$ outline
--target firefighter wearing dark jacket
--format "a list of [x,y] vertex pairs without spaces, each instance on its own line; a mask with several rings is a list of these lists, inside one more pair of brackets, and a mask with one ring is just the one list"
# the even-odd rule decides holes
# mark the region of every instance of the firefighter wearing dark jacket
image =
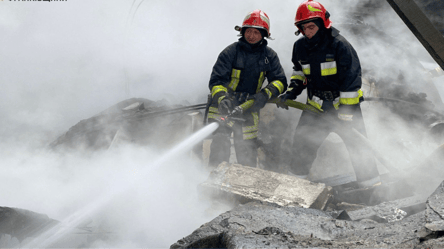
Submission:
[[[276,97],[285,92],[287,85],[286,77],[276,52],[267,46],[267,41],[263,38],[270,38],[270,24],[268,16],[262,10],[255,10],[246,16],[241,27],[235,26],[236,30],[241,32],[241,39],[225,48],[220,54],[213,68],[209,84],[212,100],[208,116],[209,122],[213,122],[222,116],[231,113],[234,107],[250,99],[254,99],[253,107],[243,112],[242,117],[246,122],[235,121],[227,126],[220,126],[214,134],[210,149],[209,165],[214,167],[224,161],[229,161],[231,144],[230,137],[233,132],[234,146],[238,164],[256,167],[257,159],[257,143],[259,120],[259,110],[264,107],[268,100]],[[263,84],[266,78],[269,83],[263,88]]]
[[[286,99],[295,99],[303,90],[307,88],[307,103],[323,111],[324,118],[312,114],[307,112],[303,112],[296,128],[293,143],[293,153],[290,172],[297,175],[307,175],[316,156],[317,151],[321,144],[331,131],[336,131],[337,126],[347,127],[345,132],[340,133],[350,155],[351,161],[355,171],[357,182],[362,187],[371,186],[379,182],[379,175],[372,152],[365,149],[365,147],[355,143],[352,127],[366,136],[365,126],[359,102],[363,101],[363,93],[361,89],[361,67],[357,53],[348,41],[333,27],[328,13],[322,4],[309,0],[299,5],[296,15],[295,24],[301,34],[305,35],[294,43],[292,61],[294,66],[290,86],[286,93],[280,96],[280,107]],[[324,122],[328,116],[333,122]]]

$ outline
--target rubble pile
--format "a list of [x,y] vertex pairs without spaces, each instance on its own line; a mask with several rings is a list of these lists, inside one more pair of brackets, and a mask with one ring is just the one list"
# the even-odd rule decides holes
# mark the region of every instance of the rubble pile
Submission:
[[373,206],[367,207],[342,203],[343,211],[324,211],[293,206],[282,206],[266,202],[257,201],[240,204],[231,211],[224,213],[197,229],[190,235],[177,241],[170,248],[272,248],[281,247],[310,248],[314,247],[337,248],[349,247],[356,248],[406,248],[431,246],[436,247],[444,246],[443,234],[444,229],[441,211],[444,207],[443,196],[444,183],[442,183],[434,193],[425,200],[419,196]]
[[129,142],[139,145],[147,145],[156,140],[156,148],[165,148],[184,138],[190,134],[195,130],[202,126],[202,121],[198,122],[193,122],[196,116],[203,115],[191,109],[178,112],[174,110],[184,107],[181,105],[172,105],[163,100],[157,101],[153,101],[141,98],[132,98],[120,102],[104,111],[90,118],[81,121],[72,127],[64,134],[50,144],[50,148],[54,150],[61,151],[65,150],[74,151],[94,152],[100,150],[105,150],[120,142]]

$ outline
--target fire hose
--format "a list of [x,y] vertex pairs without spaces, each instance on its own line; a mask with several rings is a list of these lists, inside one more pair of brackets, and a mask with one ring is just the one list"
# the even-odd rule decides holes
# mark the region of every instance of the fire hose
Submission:
[[[375,157],[392,173],[396,172],[402,174],[401,170],[395,166],[382,155],[372,144],[368,139],[354,128],[348,129],[343,126],[337,126],[336,132],[342,137],[341,134],[345,132],[352,132],[361,145],[366,147],[373,152]],[[297,101],[291,100],[286,100],[285,103],[287,106],[309,112],[321,118],[330,123],[334,123],[336,121],[324,115],[322,111],[310,105],[302,103]],[[232,113],[221,117],[218,121],[224,124],[228,124],[231,120],[235,121],[235,116],[242,113],[252,107],[254,103],[254,100],[249,100],[234,108]],[[269,103],[276,103],[280,99],[274,99],[269,101]]]
[[[211,95],[206,103],[200,104],[152,112],[141,114],[145,117],[161,116],[183,112],[205,109],[204,124],[205,125],[207,121],[208,112],[211,102]],[[356,129],[352,128],[351,130],[354,134],[356,138],[360,140],[360,142],[372,150],[376,158],[391,172],[400,172],[400,170],[386,159],[378,151],[365,136],[360,133]],[[240,105],[235,107],[232,113],[221,117],[218,121],[223,124],[227,124],[231,121],[243,121],[243,119],[237,116],[252,107],[254,103],[254,99],[250,99]],[[329,120],[324,116],[322,111],[308,104],[307,104],[292,100],[286,100],[285,104],[290,107],[311,113],[320,117],[328,122],[334,122],[333,120]],[[421,108],[425,111],[435,114],[440,117],[444,117],[442,113],[438,112],[419,104],[407,101],[397,99],[387,98],[367,97],[364,101],[390,102],[394,102],[413,106]],[[267,103],[276,103],[280,99],[272,99]],[[345,132],[343,128],[339,126],[338,133]]]

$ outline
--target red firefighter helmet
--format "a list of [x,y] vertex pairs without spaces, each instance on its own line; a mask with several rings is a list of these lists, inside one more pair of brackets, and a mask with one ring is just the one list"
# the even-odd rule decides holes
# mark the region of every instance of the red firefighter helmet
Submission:
[[[251,12],[245,17],[241,27],[242,29],[251,27],[264,30],[266,31],[266,37],[270,37],[270,21],[268,15],[264,12],[258,9]],[[238,25],[236,29],[236,30],[240,31]]]
[[323,21],[325,28],[329,29],[331,27],[332,23],[330,19],[329,20],[330,15],[323,5],[318,2],[312,0],[308,0],[300,4],[297,10],[295,20],[295,24],[298,28],[301,33],[305,35],[303,31],[298,25],[309,20],[317,18],[321,18]]

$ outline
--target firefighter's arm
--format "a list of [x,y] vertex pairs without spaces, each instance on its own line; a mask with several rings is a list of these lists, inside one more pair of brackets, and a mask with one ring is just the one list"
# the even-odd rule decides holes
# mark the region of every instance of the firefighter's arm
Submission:
[[290,84],[286,93],[289,97],[288,99],[294,99],[306,88],[306,84],[303,83],[306,82],[306,78],[303,70],[298,58],[298,52],[300,48],[300,44],[298,41],[294,43],[292,58],[293,66],[293,70],[292,75],[290,80]]
[[361,71],[361,67],[359,59],[356,52],[351,45],[347,43],[343,43],[339,48],[338,53],[337,67],[340,85],[340,92],[339,103],[338,118],[344,121],[353,121],[353,114],[357,106],[363,99],[363,93],[361,89],[362,84]]
[[234,60],[236,49],[234,43],[226,48],[220,53],[212,71],[209,83],[209,87],[211,92],[212,99],[214,104],[214,102],[220,103],[224,98],[228,96],[228,85],[229,85],[232,68],[232,61]]
[[278,97],[281,94],[286,90],[288,85],[286,80],[285,73],[277,55],[272,49],[268,48],[269,50],[269,56],[267,59],[270,64],[270,70],[266,72],[267,81],[269,82],[267,86],[260,90],[260,91],[251,97],[254,99],[254,107],[259,109],[264,107],[268,100]]
[[280,96],[279,97],[279,101],[276,102],[278,108],[281,108],[288,109],[288,106],[284,103],[288,100],[292,100],[296,99],[298,95],[300,95],[305,88],[306,88],[306,84],[304,84],[304,83],[306,79],[305,75],[303,72],[302,67],[299,63],[297,59],[295,51],[296,49],[296,44],[295,44],[292,61],[294,66],[293,67],[293,72],[290,80],[290,84],[285,93]]
[[340,88],[339,86],[340,96],[340,104],[345,105],[352,105],[359,104],[362,93],[361,89],[362,83],[361,67],[359,59],[356,52],[353,48],[348,42],[344,41],[343,43],[340,43],[337,52],[337,73],[338,73]]

